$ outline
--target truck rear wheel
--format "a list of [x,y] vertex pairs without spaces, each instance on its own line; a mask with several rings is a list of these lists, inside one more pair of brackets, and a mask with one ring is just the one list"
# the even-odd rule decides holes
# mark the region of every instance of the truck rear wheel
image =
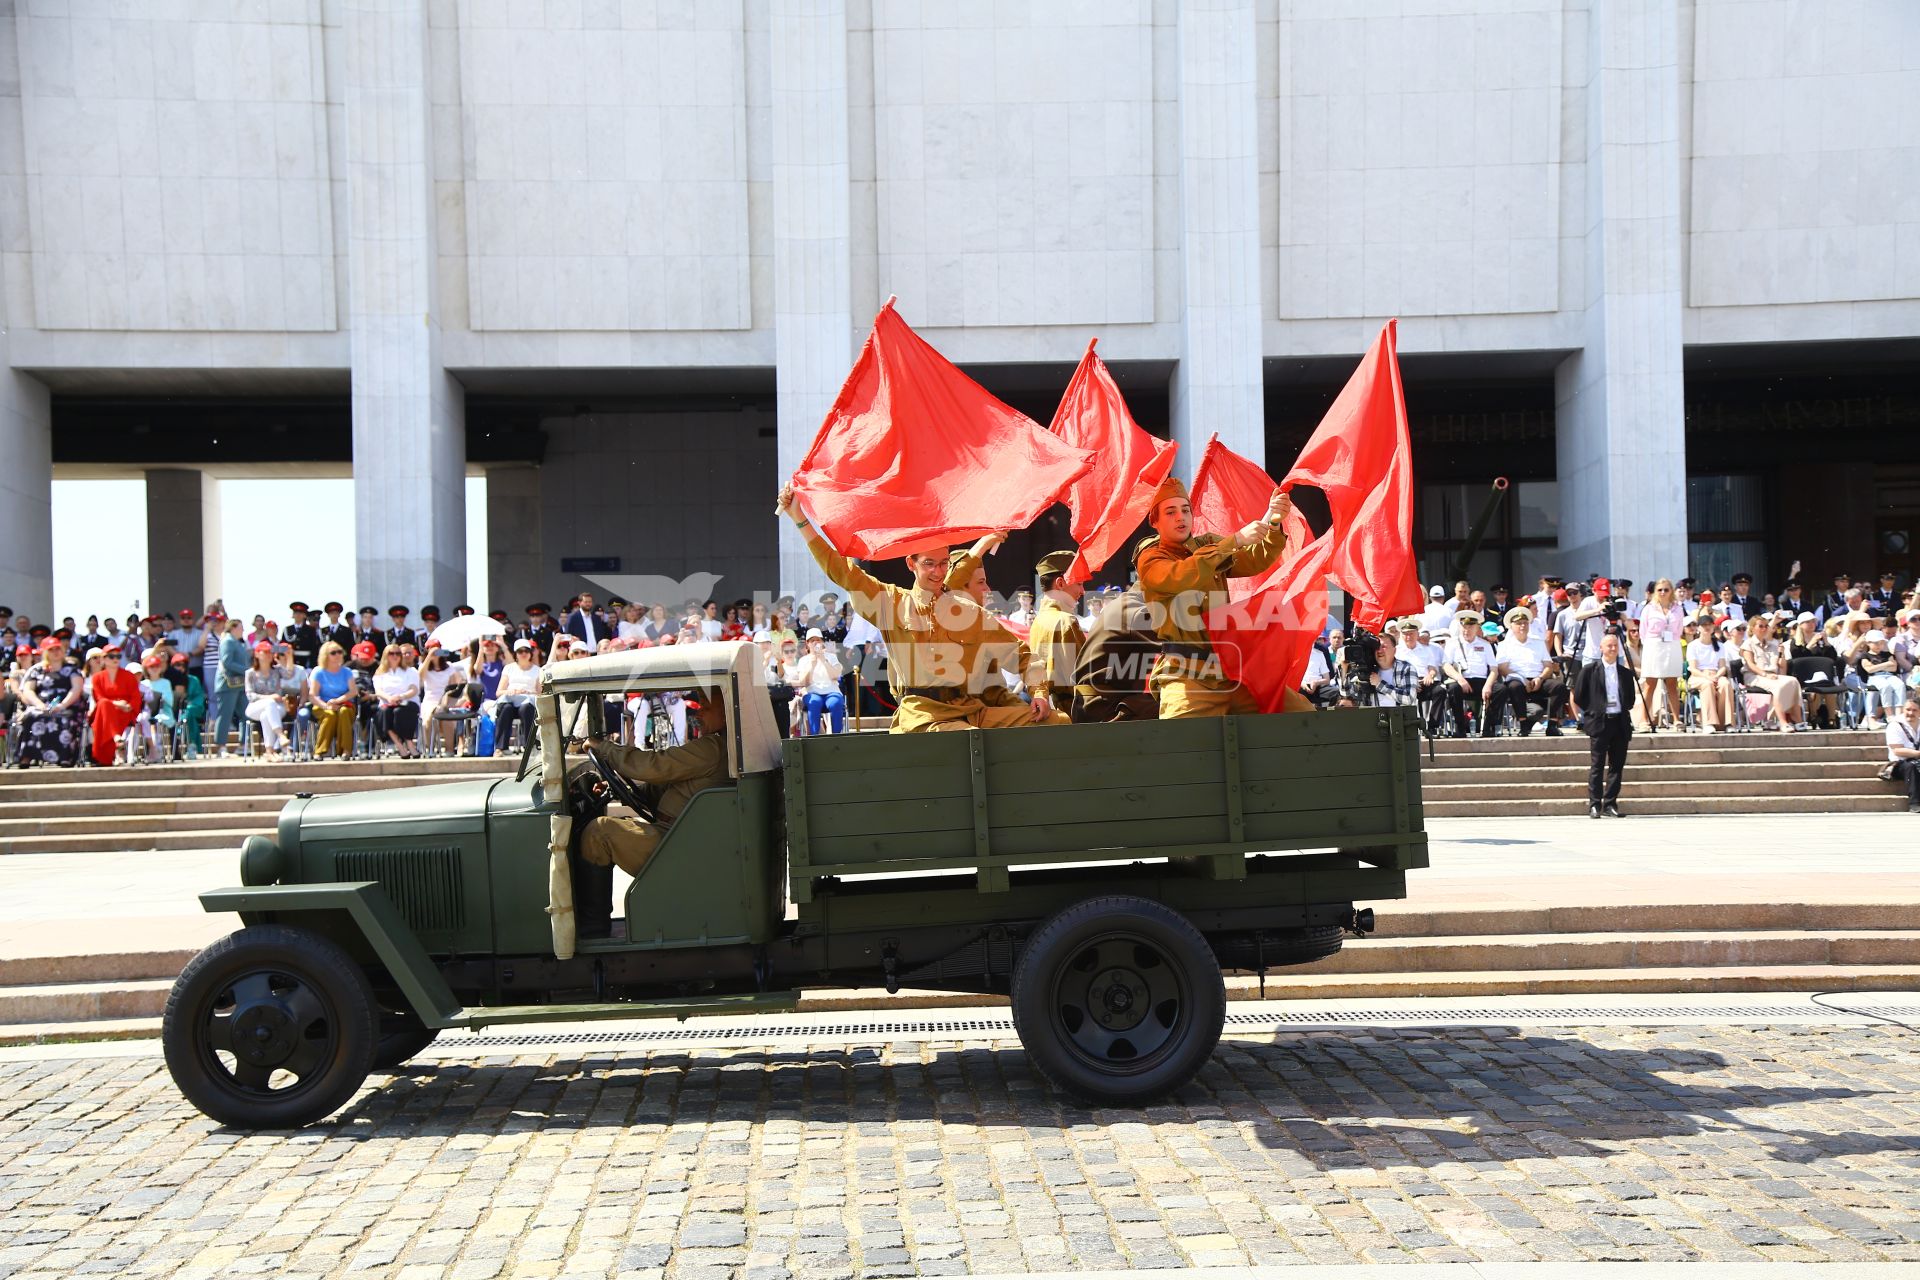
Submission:
[[379,1026],[374,998],[363,971],[340,947],[316,933],[281,925],[257,925],[227,936],[196,955],[173,985],[163,1017],[163,1048],[169,1072],[187,1100],[209,1117],[225,1125],[248,1129],[298,1127],[325,1117],[346,1102],[363,1083],[371,1067]]
[[1055,1088],[1092,1104],[1135,1107],[1158,1100],[1188,1082],[1210,1057],[1224,1026],[1225,990],[1219,964],[1203,935],[1183,915],[1160,903],[1138,897],[1106,896],[1077,903],[1048,920],[1030,937],[1013,977],[1011,1004],[1016,1030],[1036,1068]]

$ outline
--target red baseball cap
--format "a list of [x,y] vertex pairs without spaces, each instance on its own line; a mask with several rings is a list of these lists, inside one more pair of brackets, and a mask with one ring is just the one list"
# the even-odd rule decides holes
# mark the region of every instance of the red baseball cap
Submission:
[[1593,588],[1596,594],[1607,595],[1611,593],[1611,583],[1609,579],[1605,578],[1599,578],[1594,581]]
[[265,653],[270,655],[273,651],[273,647],[271,643],[266,641],[255,642],[251,650],[257,654]]
[[354,659],[364,661],[376,657],[378,652],[376,648],[371,642],[361,641],[354,646],[351,652]]

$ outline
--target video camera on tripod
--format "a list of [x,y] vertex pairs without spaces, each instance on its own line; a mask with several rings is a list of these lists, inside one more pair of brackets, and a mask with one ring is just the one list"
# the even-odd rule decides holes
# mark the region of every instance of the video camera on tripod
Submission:
[[1342,700],[1356,706],[1374,706],[1378,692],[1372,681],[1372,674],[1378,669],[1377,651],[1382,639],[1357,623],[1352,626],[1338,656],[1336,680]]

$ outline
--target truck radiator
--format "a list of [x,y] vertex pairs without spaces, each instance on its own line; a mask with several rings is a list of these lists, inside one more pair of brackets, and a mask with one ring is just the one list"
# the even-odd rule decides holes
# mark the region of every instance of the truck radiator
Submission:
[[457,845],[337,851],[334,856],[336,874],[343,880],[364,880],[378,882],[402,915],[417,932],[447,931],[461,928],[465,922],[460,853]]

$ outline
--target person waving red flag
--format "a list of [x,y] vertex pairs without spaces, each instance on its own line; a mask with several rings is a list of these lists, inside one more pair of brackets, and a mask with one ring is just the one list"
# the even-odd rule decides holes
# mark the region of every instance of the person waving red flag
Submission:
[[1172,468],[1177,447],[1173,442],[1154,438],[1135,423],[1106,366],[1095,353],[1098,338],[1090,341],[1057,409],[1049,429],[1067,443],[1091,451],[1092,466],[1070,485],[1061,498],[1072,514],[1071,536],[1078,549],[1066,576],[1070,582],[1083,582],[1099,571],[1149,513],[1155,493]]
[[842,555],[877,559],[969,541],[987,533],[1027,527],[1093,464],[1091,454],[1042,429],[1035,421],[999,401],[919,337],[895,311],[892,298],[879,312],[857,362],[791,482],[801,509]]

